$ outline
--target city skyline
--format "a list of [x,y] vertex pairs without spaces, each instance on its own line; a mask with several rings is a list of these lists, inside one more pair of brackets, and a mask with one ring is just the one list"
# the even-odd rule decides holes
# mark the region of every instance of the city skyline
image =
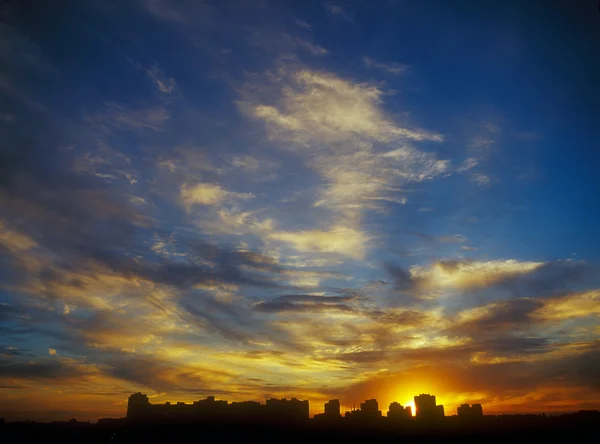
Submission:
[[[0,4],[0,418],[44,421],[120,417],[131,393],[146,393],[152,403],[193,402],[207,395],[229,400],[308,399],[310,416],[320,412],[326,402],[337,398],[345,410],[374,399],[386,409],[393,401],[399,418],[417,394],[435,393],[446,414],[465,404],[481,404],[486,414],[575,412],[600,408],[600,131],[600,17],[597,0],[379,0],[18,0]],[[379,415],[368,402],[365,411]]]

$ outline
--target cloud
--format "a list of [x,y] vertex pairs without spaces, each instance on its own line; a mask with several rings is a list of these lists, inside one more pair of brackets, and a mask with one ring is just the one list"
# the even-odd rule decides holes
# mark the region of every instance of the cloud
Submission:
[[167,77],[157,65],[156,65],[146,70],[147,75],[151,78],[160,92],[168,94],[173,92],[176,87],[176,81],[171,77]]
[[296,23],[299,27],[313,31],[312,30],[312,28],[310,24],[302,20],[296,20]]
[[142,4],[146,9],[150,13],[158,18],[168,21],[175,22],[186,22],[188,18],[184,12],[177,9],[173,7],[173,3],[168,0],[140,0]]
[[330,52],[321,46],[299,38],[297,37],[296,42],[298,46],[312,55],[317,56],[322,56],[326,55]]
[[[442,135],[434,133],[399,127],[390,120],[379,107],[383,91],[372,85],[355,83],[339,78],[332,74],[302,70],[292,75],[290,87],[283,90],[283,112],[270,105],[256,105],[253,110],[254,115],[274,125],[272,129],[275,137],[277,129],[298,131],[304,140],[309,137],[324,138],[326,142],[333,142],[342,140],[353,134],[384,142],[396,140],[424,140],[443,141]],[[308,134],[310,130],[317,131],[315,135]]]
[[451,327],[449,331],[456,334],[468,335],[473,338],[482,337],[486,337],[490,335],[496,335],[501,332],[512,332],[527,329],[535,322],[533,315],[536,310],[543,306],[542,302],[538,300],[530,298],[523,298],[521,299],[506,300],[492,303],[460,312],[457,320],[457,324]]
[[443,236],[439,238],[439,241],[443,243],[461,243],[468,242],[468,238],[467,238],[463,235],[459,234],[455,234],[453,235]]
[[481,149],[486,148],[490,146],[495,143],[495,140],[491,138],[483,137],[476,137],[469,143],[468,147],[472,149]]
[[565,295],[552,298],[545,300],[543,307],[538,310],[535,314],[536,317],[543,320],[565,320],[582,317],[598,317],[600,314],[600,290],[592,290],[590,291],[571,293]]
[[268,235],[269,239],[276,240],[291,244],[297,251],[308,252],[337,253],[354,258],[359,258],[363,257],[369,238],[364,234],[350,227],[340,225],[333,226],[328,230],[311,230],[296,232],[274,232]]
[[412,280],[418,282],[419,290],[427,292],[435,292],[454,289],[461,290],[469,290],[488,287],[514,276],[530,274],[545,264],[541,262],[522,262],[511,259],[506,260],[480,261],[453,260],[439,261],[425,266],[412,266],[409,271]]
[[161,106],[151,106],[147,108],[129,108],[113,103],[106,103],[104,109],[93,114],[84,116],[86,121],[102,131],[110,133],[117,131],[143,132],[147,130],[156,131],[162,131],[167,122],[171,119],[169,111],[165,108]]
[[483,174],[479,173],[471,173],[469,176],[470,181],[474,182],[480,186],[486,186],[490,184],[491,183],[491,179],[487,176]]
[[231,161],[232,165],[237,168],[241,168],[250,171],[257,171],[260,166],[259,160],[254,157],[250,155],[244,155],[242,156],[234,156]]
[[331,2],[324,2],[323,7],[327,10],[329,14],[350,21],[352,21],[351,17],[347,14],[345,10],[339,4]]
[[[365,210],[383,211],[386,205],[406,203],[406,197],[401,194],[402,185],[432,179],[445,173],[449,165],[447,161],[436,159],[435,154],[420,151],[408,144],[426,141],[441,142],[444,138],[440,134],[423,130],[407,125],[396,124],[383,108],[382,99],[385,93],[378,86],[342,79],[330,73],[299,69],[283,69],[277,84],[265,86],[264,81],[257,80],[258,84],[249,83],[245,89],[245,100],[239,104],[242,111],[265,124],[268,137],[283,149],[290,150],[323,178],[323,183],[314,202],[314,207],[328,210],[331,215],[331,228],[322,230],[309,230],[300,233],[285,231],[270,237],[290,243],[300,251],[338,251],[354,257],[362,257],[366,240],[370,237],[360,226],[360,220]],[[349,246],[341,245],[340,231],[349,235]],[[259,91],[270,91],[266,96]]]
[[469,157],[469,158],[465,160],[457,170],[458,174],[469,170],[473,168],[479,164],[479,160],[477,158],[473,157]]
[[85,376],[93,370],[88,367],[82,366],[76,361],[66,358],[56,359],[52,358],[47,359],[43,358],[23,362],[7,359],[0,359],[0,377],[27,380],[27,379],[53,381],[67,380]]
[[363,60],[364,63],[367,68],[373,68],[378,69],[391,74],[398,75],[406,72],[409,68],[408,66],[396,63],[389,64],[378,62],[373,59],[369,57],[364,57]]
[[281,296],[266,302],[260,302],[254,306],[255,310],[268,313],[295,312],[312,312],[333,311],[350,312],[354,310],[344,302],[352,301],[353,297],[335,296],[293,295],[288,295],[286,296]]
[[48,351],[49,355],[54,356],[58,356],[58,354],[56,350],[57,349],[49,348],[48,347]]
[[198,183],[189,187],[188,184],[182,184],[180,194],[185,206],[189,209],[193,204],[206,205],[217,205],[228,199],[252,199],[254,196],[250,193],[238,193],[227,191],[216,184],[206,183]]
[[0,220],[0,245],[14,253],[18,251],[24,250],[28,250],[36,246],[37,244],[34,240],[29,237],[28,236],[11,229],[8,227]]

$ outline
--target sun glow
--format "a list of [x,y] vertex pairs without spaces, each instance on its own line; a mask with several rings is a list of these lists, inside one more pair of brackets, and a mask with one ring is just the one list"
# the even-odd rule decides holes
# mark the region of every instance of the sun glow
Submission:
[[412,416],[415,416],[416,414],[416,410],[414,402],[414,399],[409,399],[411,400],[407,401],[404,403],[403,404],[404,407],[410,406],[411,408],[411,412]]

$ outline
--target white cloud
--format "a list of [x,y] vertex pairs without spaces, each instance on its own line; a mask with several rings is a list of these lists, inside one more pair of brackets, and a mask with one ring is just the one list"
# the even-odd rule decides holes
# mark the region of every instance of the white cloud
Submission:
[[299,38],[295,40],[298,46],[311,54],[315,56],[322,56],[328,54],[329,51],[321,46],[307,41]]
[[[360,219],[364,209],[381,210],[386,202],[401,204],[406,203],[406,197],[402,195],[402,185],[430,179],[445,174],[449,168],[449,161],[437,159],[434,154],[421,151],[409,144],[424,141],[442,142],[443,135],[407,125],[399,125],[383,108],[384,91],[375,85],[345,80],[330,73],[305,70],[290,72],[283,69],[275,75],[271,75],[271,84],[251,83],[246,90],[249,100],[240,104],[242,111],[265,123],[268,137],[284,149],[291,150],[299,156],[324,179],[324,184],[319,190],[313,206],[329,209],[333,217],[332,226],[345,227],[361,235],[353,237],[358,245],[370,236],[361,232]],[[284,239],[300,250],[320,250],[306,236],[287,233],[278,238]],[[347,253],[347,248],[336,247],[332,250]],[[256,96],[257,93],[269,92],[268,97]],[[319,238],[319,232],[312,232],[315,237]],[[334,232],[333,228],[324,232]]]
[[158,106],[135,109],[124,107],[120,105],[112,103],[107,103],[102,111],[85,117],[86,121],[107,132],[112,132],[115,130],[127,130],[137,132],[146,130],[161,131],[166,123],[171,117],[169,113],[164,107]]
[[485,186],[490,184],[491,180],[489,177],[483,174],[479,173],[471,173],[469,177],[471,181],[476,183],[480,186]]
[[443,236],[439,238],[439,241],[445,243],[461,243],[468,242],[468,238],[463,235],[459,234],[455,234],[453,235]]
[[524,262],[511,259],[507,260],[477,261],[443,261],[435,262],[426,266],[412,266],[409,271],[412,277],[419,282],[419,286],[421,290],[436,292],[452,289],[458,289],[462,290],[486,287],[504,278],[516,275],[530,273],[542,266],[544,262]]
[[484,124],[484,128],[493,133],[499,133],[501,132],[499,127],[495,124],[490,122],[488,122]]
[[478,159],[474,157],[469,157],[471,158],[466,159],[457,170],[458,174],[469,170],[478,165],[479,163]]
[[[331,74],[302,70],[282,79],[281,97],[274,105],[262,103],[246,104],[246,110],[254,117],[265,121],[270,139],[285,142],[286,148],[295,150],[299,155],[306,156],[308,164],[319,172],[327,182],[315,204],[342,211],[345,217],[356,217],[361,208],[379,208],[382,201],[404,202],[403,196],[399,196],[399,185],[412,181],[420,181],[440,175],[448,169],[449,162],[442,160],[437,160],[433,154],[424,153],[408,145],[409,141],[442,141],[443,137],[439,134],[395,124],[382,108],[383,91],[376,86],[348,81]],[[377,152],[374,148],[375,143],[385,146],[396,146],[391,151]]]
[[220,204],[224,201],[230,199],[250,199],[254,197],[251,193],[238,193],[225,190],[217,184],[205,183],[198,183],[189,187],[187,183],[181,186],[180,194],[184,204],[189,209],[193,204],[206,205],[215,205]]
[[172,7],[172,3],[167,0],[141,0],[148,12],[154,15],[158,18],[168,21],[177,22],[184,22],[187,20],[185,14],[178,10]]
[[469,144],[469,148],[478,149],[485,148],[490,146],[495,143],[495,140],[489,137],[482,136],[478,136],[473,138]]
[[293,245],[296,250],[303,252],[337,253],[354,258],[362,258],[369,238],[363,233],[351,227],[343,226],[332,226],[329,230],[314,230],[294,232],[275,232],[269,235],[270,239],[282,241]]
[[171,93],[175,90],[176,86],[176,81],[171,77],[167,77],[156,65],[146,70],[147,75],[152,79],[156,86],[161,92],[166,93]]
[[351,19],[349,16],[339,4],[334,3],[330,2],[327,2],[323,4],[324,8],[332,15],[351,21]]
[[364,57],[363,60],[364,63],[367,68],[373,68],[377,69],[396,75],[406,72],[409,68],[408,66],[396,63],[389,64],[378,62],[373,59],[369,57]]
[[254,157],[250,155],[244,155],[242,156],[234,156],[231,161],[233,166],[251,171],[256,171],[259,169],[260,165],[259,161]]
[[312,30],[312,28],[310,24],[302,20],[296,20],[296,23],[299,27],[313,31]]

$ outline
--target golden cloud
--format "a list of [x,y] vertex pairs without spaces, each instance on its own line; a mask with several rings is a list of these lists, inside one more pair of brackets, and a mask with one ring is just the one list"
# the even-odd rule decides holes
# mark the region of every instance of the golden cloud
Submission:
[[476,261],[441,261],[425,266],[414,266],[409,269],[411,277],[418,282],[419,288],[424,291],[430,291],[434,293],[450,289],[467,290],[486,287],[509,277],[530,273],[542,266],[544,262],[525,262],[509,259],[510,260]]
[[291,244],[297,250],[303,252],[311,252],[338,253],[350,257],[358,259],[363,257],[369,238],[367,235],[353,228],[341,225],[337,225],[326,231],[320,230],[314,230],[295,232],[274,232],[269,235],[270,239],[277,240]]

